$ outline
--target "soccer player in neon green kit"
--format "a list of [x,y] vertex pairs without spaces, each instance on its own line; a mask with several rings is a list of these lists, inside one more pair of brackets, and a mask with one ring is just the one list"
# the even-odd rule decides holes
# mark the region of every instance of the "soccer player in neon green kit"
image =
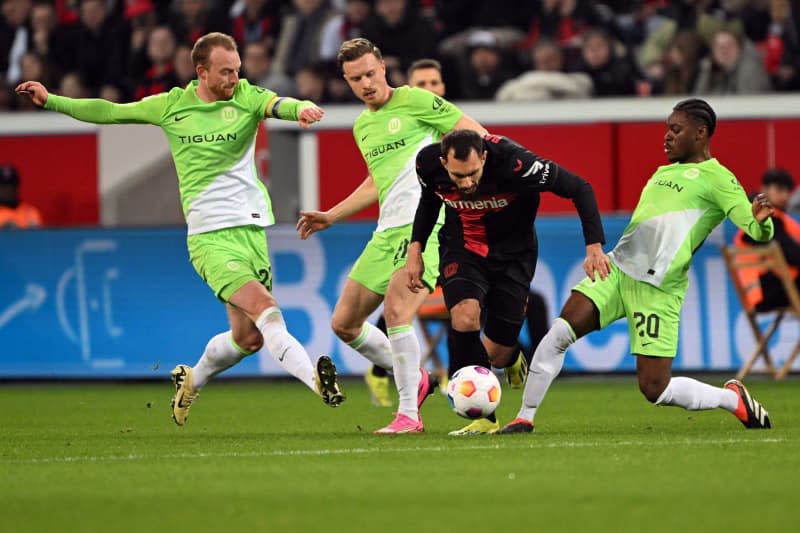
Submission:
[[187,242],[191,263],[226,307],[231,329],[212,337],[196,366],[177,365],[171,374],[176,390],[172,403],[173,419],[180,426],[186,422],[190,406],[209,379],[266,345],[271,356],[288,372],[296,377],[319,395],[325,403],[335,407],[345,399],[337,383],[336,369],[329,357],[321,356],[314,367],[303,347],[288,331],[277,303],[271,293],[272,278],[264,227],[274,224],[269,194],[257,175],[254,159],[255,139],[259,123],[266,117],[297,121],[304,129],[321,119],[324,111],[312,102],[282,97],[239,78],[241,63],[235,41],[228,35],[215,32],[202,36],[191,50],[197,78],[184,88],[178,88],[128,104],[116,104],[100,99],[73,99],[50,94],[42,84],[34,81],[23,82],[15,90],[20,94],[28,94],[36,104],[86,122],[105,124],[124,123],[147,123],[160,126],[167,136],[177,171],[182,204],[188,227]]
[[[357,97],[365,103],[366,109],[357,117],[353,129],[354,139],[368,167],[369,175],[346,199],[325,212],[314,211],[302,212],[297,227],[302,239],[379,201],[380,211],[377,228],[351,271],[333,314],[332,327],[337,336],[376,365],[393,369],[399,395],[399,404],[395,419],[387,426],[375,432],[381,434],[418,433],[425,430],[418,409],[426,396],[435,388],[428,373],[420,369],[421,350],[411,322],[426,296],[425,292],[413,293],[407,288],[403,273],[412,225],[421,190],[415,171],[415,161],[418,151],[454,128],[475,130],[485,135],[485,129],[446,100],[428,91],[408,86],[393,88],[387,84],[385,66],[379,49],[367,39],[359,38],[343,42],[337,57],[345,79]],[[432,291],[438,275],[438,225],[426,247],[424,283]],[[366,320],[385,298],[384,308],[388,337]]]
[[534,417],[552,381],[561,370],[566,349],[579,338],[620,318],[627,317],[632,352],[636,357],[639,391],[655,405],[678,406],[688,410],[724,409],[730,411],[748,428],[771,428],[771,422],[767,412],[739,380],[730,380],[722,387],[715,387],[688,377],[671,377],[671,366],[677,350],[681,308],[688,285],[688,271],[693,254],[715,227],[727,217],[756,241],[767,241],[773,237],[772,207],[764,194],[759,195],[750,203],[735,176],[711,156],[709,143],[716,126],[716,114],[707,102],[693,98],[679,102],[667,119],[663,150],[671,164],[659,167],[645,186],[631,220],[616,246],[609,254],[613,270],[605,280],[593,282],[587,277],[575,287],[554,323],[535,351],[518,416],[499,430],[500,434],[533,432]]

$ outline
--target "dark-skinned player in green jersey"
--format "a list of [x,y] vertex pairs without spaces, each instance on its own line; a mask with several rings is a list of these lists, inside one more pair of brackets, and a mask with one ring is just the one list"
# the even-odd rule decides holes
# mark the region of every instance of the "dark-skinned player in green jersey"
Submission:
[[688,270],[694,253],[715,227],[727,217],[756,241],[767,241],[773,237],[772,206],[763,193],[750,202],[736,177],[710,154],[710,140],[717,126],[716,114],[705,100],[693,98],[678,102],[667,119],[664,140],[664,151],[670,164],[658,168],[645,186],[631,220],[616,246],[609,254],[612,268],[609,276],[603,281],[586,278],[574,287],[560,314],[536,350],[531,363],[520,410],[516,418],[504,426],[498,433],[531,433],[534,429],[534,418],[550,385],[562,368],[565,352],[575,340],[620,318],[627,317],[632,353],[635,357],[639,389],[647,400],[659,406],[676,406],[689,410],[723,409],[732,413],[746,428],[771,428],[771,421],[767,412],[740,381],[732,379],[719,388],[691,378],[672,376],[672,363],[677,351],[681,310],[688,285]]

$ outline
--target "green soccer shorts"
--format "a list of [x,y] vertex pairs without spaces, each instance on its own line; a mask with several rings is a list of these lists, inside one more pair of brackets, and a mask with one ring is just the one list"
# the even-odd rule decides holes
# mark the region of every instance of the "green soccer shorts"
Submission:
[[[407,252],[411,237],[412,223],[404,226],[373,232],[372,237],[355,263],[348,277],[376,293],[385,296],[392,274],[406,264]],[[438,275],[439,261],[439,254],[438,235],[441,224],[437,224],[427,242],[425,250],[422,255],[425,269],[422,280],[431,292],[435,286]]]
[[202,279],[206,282],[221,301],[227,303],[232,295],[249,281],[255,280],[262,284],[268,291],[272,291],[272,277],[266,236],[264,227],[249,225],[190,235],[186,238],[191,263]]
[[636,280],[625,274],[612,261],[610,274],[606,279],[593,282],[587,276],[572,289],[588,297],[596,306],[600,315],[600,327],[604,328],[614,321],[623,317],[627,318],[631,349],[631,354],[666,357],[675,357],[677,351],[681,310],[685,296],[670,294],[648,283]]

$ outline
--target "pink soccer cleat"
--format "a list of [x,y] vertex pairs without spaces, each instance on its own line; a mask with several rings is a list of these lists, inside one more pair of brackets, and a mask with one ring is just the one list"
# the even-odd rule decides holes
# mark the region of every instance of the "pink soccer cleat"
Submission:
[[411,433],[420,433],[424,432],[424,427],[421,419],[416,421],[401,413],[396,413],[395,419],[386,427],[377,430],[373,433],[380,435],[400,434]]
[[427,397],[435,391],[439,384],[438,378],[420,367],[421,377],[418,388],[417,407],[420,408]]

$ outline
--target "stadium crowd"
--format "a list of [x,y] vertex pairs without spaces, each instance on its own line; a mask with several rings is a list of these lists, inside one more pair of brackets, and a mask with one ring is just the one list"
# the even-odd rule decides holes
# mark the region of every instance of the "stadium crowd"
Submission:
[[212,30],[232,34],[241,49],[243,77],[276,91],[321,103],[352,102],[354,98],[338,71],[335,56],[341,42],[361,35],[376,43],[384,53],[391,86],[404,84],[407,67],[416,59],[427,56],[442,61],[450,100],[524,100],[635,95],[743,94],[800,90],[800,0],[621,0],[600,2],[577,0],[3,0],[0,27],[0,110],[34,110],[29,99],[15,98],[10,91],[19,80],[39,79],[62,95],[76,97],[96,96],[123,103],[187,84],[195,75],[189,54],[197,37]]

